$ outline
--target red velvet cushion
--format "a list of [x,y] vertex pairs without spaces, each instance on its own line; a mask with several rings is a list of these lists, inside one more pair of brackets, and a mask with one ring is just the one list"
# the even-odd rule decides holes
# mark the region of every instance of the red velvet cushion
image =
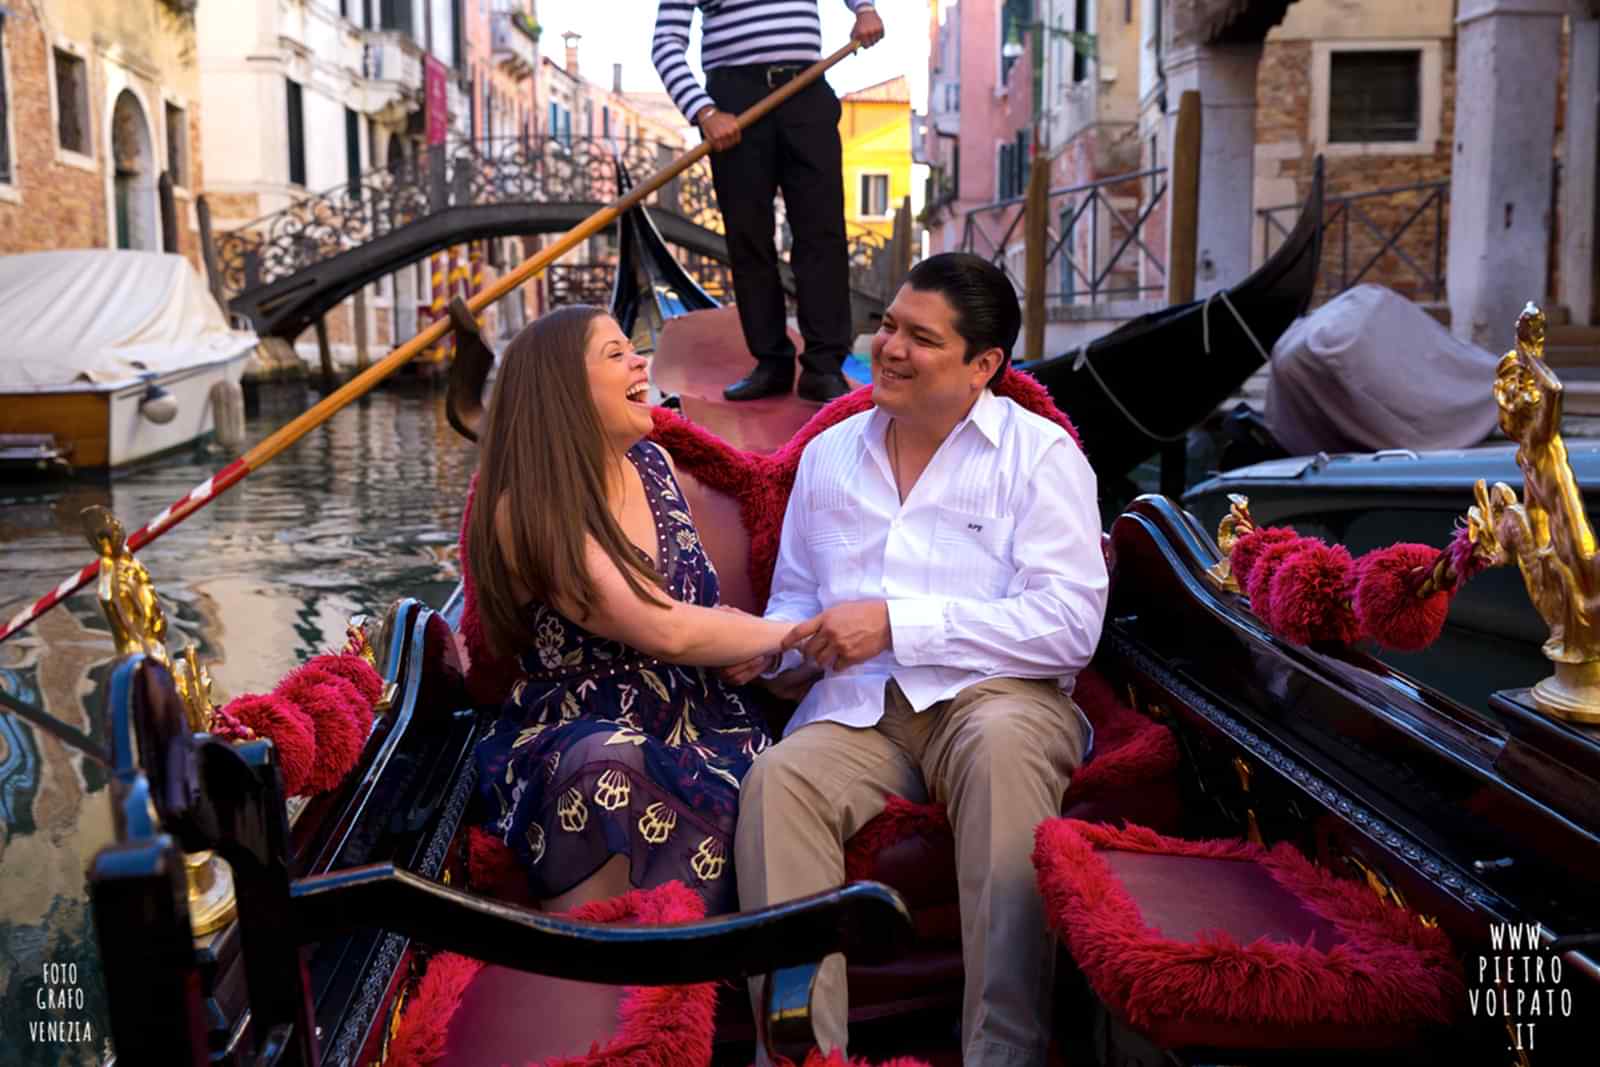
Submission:
[[1446,934],[1378,898],[1369,889],[1316,868],[1286,843],[1269,850],[1239,841],[1185,841],[1134,826],[1121,829],[1062,818],[1040,826],[1033,856],[1048,917],[1096,994],[1114,1016],[1164,1048],[1205,1047],[1229,1049],[1394,1048],[1418,1039],[1428,1026],[1450,1023],[1465,1002],[1461,975]]
[[[620,1067],[624,1064],[648,1064],[652,1067],[703,1067],[711,1061],[715,991],[714,983],[665,987],[611,987],[559,980],[495,966],[449,952],[433,958],[400,1022],[385,1067],[544,1063],[549,1067]],[[568,917],[587,922],[650,925],[690,921],[704,917],[703,899],[676,881],[648,890],[639,890],[574,909]]]

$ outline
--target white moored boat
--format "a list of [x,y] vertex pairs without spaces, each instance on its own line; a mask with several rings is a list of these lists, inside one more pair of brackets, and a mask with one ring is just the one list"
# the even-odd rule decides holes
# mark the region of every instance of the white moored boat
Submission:
[[258,341],[253,333],[231,329],[220,307],[189,262],[180,255],[116,250],[76,250],[0,256],[0,454],[7,454],[11,469],[28,466],[36,452],[40,470],[52,450],[78,469],[114,468],[189,443],[213,431],[218,398],[237,390],[245,363]]

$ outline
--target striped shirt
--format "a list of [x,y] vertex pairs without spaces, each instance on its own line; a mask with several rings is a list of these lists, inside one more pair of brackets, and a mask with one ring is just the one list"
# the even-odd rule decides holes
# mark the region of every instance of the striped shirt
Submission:
[[[702,9],[702,67],[708,71],[719,67],[788,62],[812,63],[821,58],[821,33],[818,0],[660,0],[652,51],[653,62],[666,89],[676,106],[692,122],[700,110],[714,103],[688,64],[687,55],[692,17],[696,8]],[[872,5],[870,0],[842,0],[852,12]]]

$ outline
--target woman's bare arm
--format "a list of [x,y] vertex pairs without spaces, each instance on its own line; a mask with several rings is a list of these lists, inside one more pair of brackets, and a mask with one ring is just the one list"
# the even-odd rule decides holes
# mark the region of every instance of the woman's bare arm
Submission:
[[679,602],[657,590],[649,602],[635,595],[610,557],[591,536],[587,541],[586,561],[594,589],[594,600],[588,616],[578,618],[575,605],[556,603],[556,607],[594,633],[631,646],[663,660],[694,666],[728,666],[776,651],[793,624]]

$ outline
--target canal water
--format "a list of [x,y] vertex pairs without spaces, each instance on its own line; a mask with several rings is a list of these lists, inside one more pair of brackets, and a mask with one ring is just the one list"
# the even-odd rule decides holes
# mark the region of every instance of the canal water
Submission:
[[[459,579],[456,536],[477,450],[448,427],[442,387],[410,386],[370,394],[138,554],[162,598],[173,654],[192,642],[213,676],[216,701],[267,690],[305,658],[340,646],[351,613],[381,613],[394,598],[410,595],[439,607]],[[84,874],[96,851],[112,841],[109,791],[102,767],[0,710],[0,1063],[11,1065],[100,1063],[107,1049],[107,1007],[96,958]],[[0,618],[8,618],[92,557],[77,516],[85,506],[109,507],[131,532],[231,458],[208,445],[145,465],[108,482],[0,487]],[[104,685],[115,650],[91,586],[0,646],[0,688],[98,739],[105,739]],[[317,398],[297,385],[266,387],[247,422],[247,447],[287,422]],[[60,1040],[40,1040],[51,1021]]]

